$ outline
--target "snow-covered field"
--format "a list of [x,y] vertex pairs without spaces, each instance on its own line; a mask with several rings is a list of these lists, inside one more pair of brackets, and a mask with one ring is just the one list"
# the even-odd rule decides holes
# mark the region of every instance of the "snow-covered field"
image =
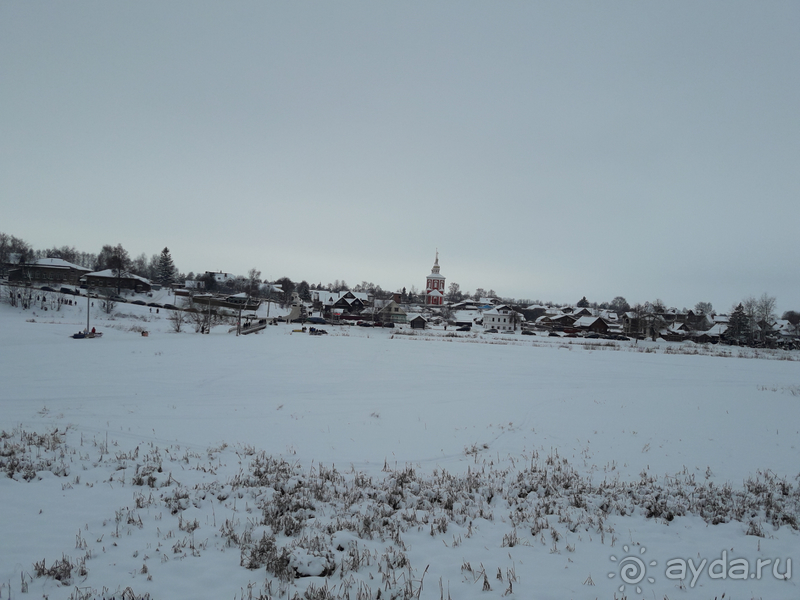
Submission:
[[0,308],[0,598],[34,597],[59,598],[421,598],[679,598],[788,599],[800,596],[797,570],[800,449],[800,354],[663,343],[606,342],[448,332],[328,327],[328,336],[308,336],[281,325],[240,338],[217,326],[210,335],[172,333],[165,312],[121,303],[113,320],[92,312],[92,324],[105,333],[101,339],[73,340],[69,336],[86,324],[86,305],[28,312],[2,304]]

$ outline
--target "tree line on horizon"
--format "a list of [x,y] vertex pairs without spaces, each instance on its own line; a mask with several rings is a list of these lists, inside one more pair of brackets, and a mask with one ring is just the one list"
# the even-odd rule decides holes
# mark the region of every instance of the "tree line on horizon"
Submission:
[[[134,257],[120,244],[104,244],[98,253],[82,252],[71,246],[35,249],[23,239],[0,231],[0,264],[8,264],[13,255],[19,263],[30,263],[41,258],[58,258],[94,271],[112,269],[119,274],[127,272],[167,286],[186,279],[202,281],[208,291],[245,292],[254,296],[267,295],[284,304],[289,304],[294,291],[303,301],[311,301],[311,290],[324,290],[336,293],[347,291],[369,294],[378,299],[392,298],[393,292],[382,289],[380,285],[365,281],[351,287],[342,279],[326,284],[320,282],[313,286],[304,280],[297,282],[286,276],[271,282],[261,280],[261,272],[252,268],[246,276],[240,276],[225,284],[218,283],[211,272],[195,275],[192,271],[185,275],[175,265],[168,247],[148,257],[145,252]],[[627,312],[665,314],[669,309],[661,299],[630,305],[622,295],[605,302],[590,302],[584,295],[574,306],[598,310],[609,310],[621,314]],[[451,282],[445,297],[451,303],[492,298],[515,307],[542,306],[559,306],[563,304],[527,299],[502,298],[492,289],[477,288],[474,293],[462,292],[458,283]],[[730,308],[729,315],[742,314],[751,322],[772,321],[776,319],[776,298],[765,293],[759,298],[749,296]],[[413,286],[397,290],[403,303],[419,303],[424,301],[424,291]],[[697,314],[716,315],[711,302],[700,301],[691,309]],[[800,320],[800,311],[788,310],[781,317],[796,325]],[[273,286],[280,288],[280,292],[273,291]],[[681,312],[687,313],[689,308],[683,308]],[[264,291],[262,284],[269,284]]]

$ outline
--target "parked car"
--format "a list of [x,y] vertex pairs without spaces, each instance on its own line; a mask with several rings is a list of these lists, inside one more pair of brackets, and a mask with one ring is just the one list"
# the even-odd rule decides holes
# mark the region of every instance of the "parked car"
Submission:
[[133,304],[142,306],[146,306],[146,304],[144,301],[140,300],[135,300],[130,303]]
[[373,327],[373,324],[369,322],[364,321],[360,321],[356,324],[359,326],[364,327]]
[[394,322],[384,322],[383,325],[384,328],[394,328],[395,325]]
[[488,329],[484,330],[484,333],[498,333],[498,330],[493,328]]
[[127,303],[128,301],[127,299],[121,296],[117,295],[112,295],[109,299],[115,302]]
[[561,337],[557,332],[553,331],[552,331],[547,335],[550,337]]
[[64,294],[74,295],[78,295],[77,291],[71,288],[61,287],[60,292]]
[[307,322],[315,324],[327,324],[327,322],[324,318],[320,317],[312,317],[314,316],[306,318]]
[[596,333],[589,333],[584,336],[584,337],[588,339],[598,339],[602,336],[600,334]]
[[165,309],[174,310],[178,310],[178,307],[175,306],[171,304],[165,304],[163,305]]
[[158,308],[162,308],[164,307],[160,304],[153,302],[149,303],[148,302],[147,306],[152,307]]
[[521,333],[521,335],[535,335],[535,332],[534,332],[530,330],[522,330]]
[[53,292],[57,291],[53,288],[48,286],[42,286],[40,289],[43,291]]
[[463,332],[467,332],[471,331],[471,326],[467,325],[459,327],[458,327],[456,331]]

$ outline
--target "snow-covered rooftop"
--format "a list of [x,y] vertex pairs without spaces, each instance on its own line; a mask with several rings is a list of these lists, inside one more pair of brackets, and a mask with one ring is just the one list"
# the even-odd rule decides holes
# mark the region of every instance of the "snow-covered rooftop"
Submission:
[[92,270],[64,260],[60,258],[47,258],[42,258],[37,260],[35,264],[46,266],[68,268],[88,272]]
[[[101,271],[88,273],[83,276],[86,277],[90,277],[116,279],[117,277],[117,271],[113,269],[107,269]],[[127,272],[122,272],[120,277],[127,279],[134,279],[150,284],[149,280],[140,276]]]

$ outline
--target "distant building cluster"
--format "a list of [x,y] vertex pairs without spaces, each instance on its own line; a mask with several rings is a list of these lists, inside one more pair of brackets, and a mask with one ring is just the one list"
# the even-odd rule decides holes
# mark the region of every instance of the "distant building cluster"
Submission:
[[44,258],[28,264],[9,264],[6,268],[8,282],[16,283],[67,286],[77,286],[103,288],[118,288],[140,292],[149,292],[153,287],[149,280],[123,270],[117,271],[110,269],[94,272],[90,269],[70,263],[58,258]]
[[[651,338],[674,342],[721,343],[790,348],[799,347],[800,325],[785,319],[759,319],[739,306],[731,315],[707,314],[699,310],[679,310],[652,306],[621,310],[592,308],[584,299],[575,306],[513,305],[491,296],[449,302],[445,288],[447,278],[441,273],[438,249],[431,271],[425,278],[424,294],[406,295],[405,291],[389,293],[376,288],[365,291],[312,288],[303,282],[304,290],[287,279],[271,282],[256,280],[253,272],[250,279],[221,271],[207,271],[201,276],[171,284],[175,295],[189,298],[188,311],[194,303],[202,310],[220,307],[256,311],[265,299],[268,305],[277,303],[290,310],[287,320],[317,319],[323,322],[357,323],[367,326],[408,326],[412,328],[440,327],[457,331],[477,331],[489,333],[613,339],[618,340]],[[125,270],[111,268],[95,271],[58,258],[42,258],[28,263],[9,261],[2,265],[2,275],[10,285],[35,286],[44,291],[75,293],[77,287],[103,291],[119,300],[121,293],[138,294],[161,288],[159,284]]]

